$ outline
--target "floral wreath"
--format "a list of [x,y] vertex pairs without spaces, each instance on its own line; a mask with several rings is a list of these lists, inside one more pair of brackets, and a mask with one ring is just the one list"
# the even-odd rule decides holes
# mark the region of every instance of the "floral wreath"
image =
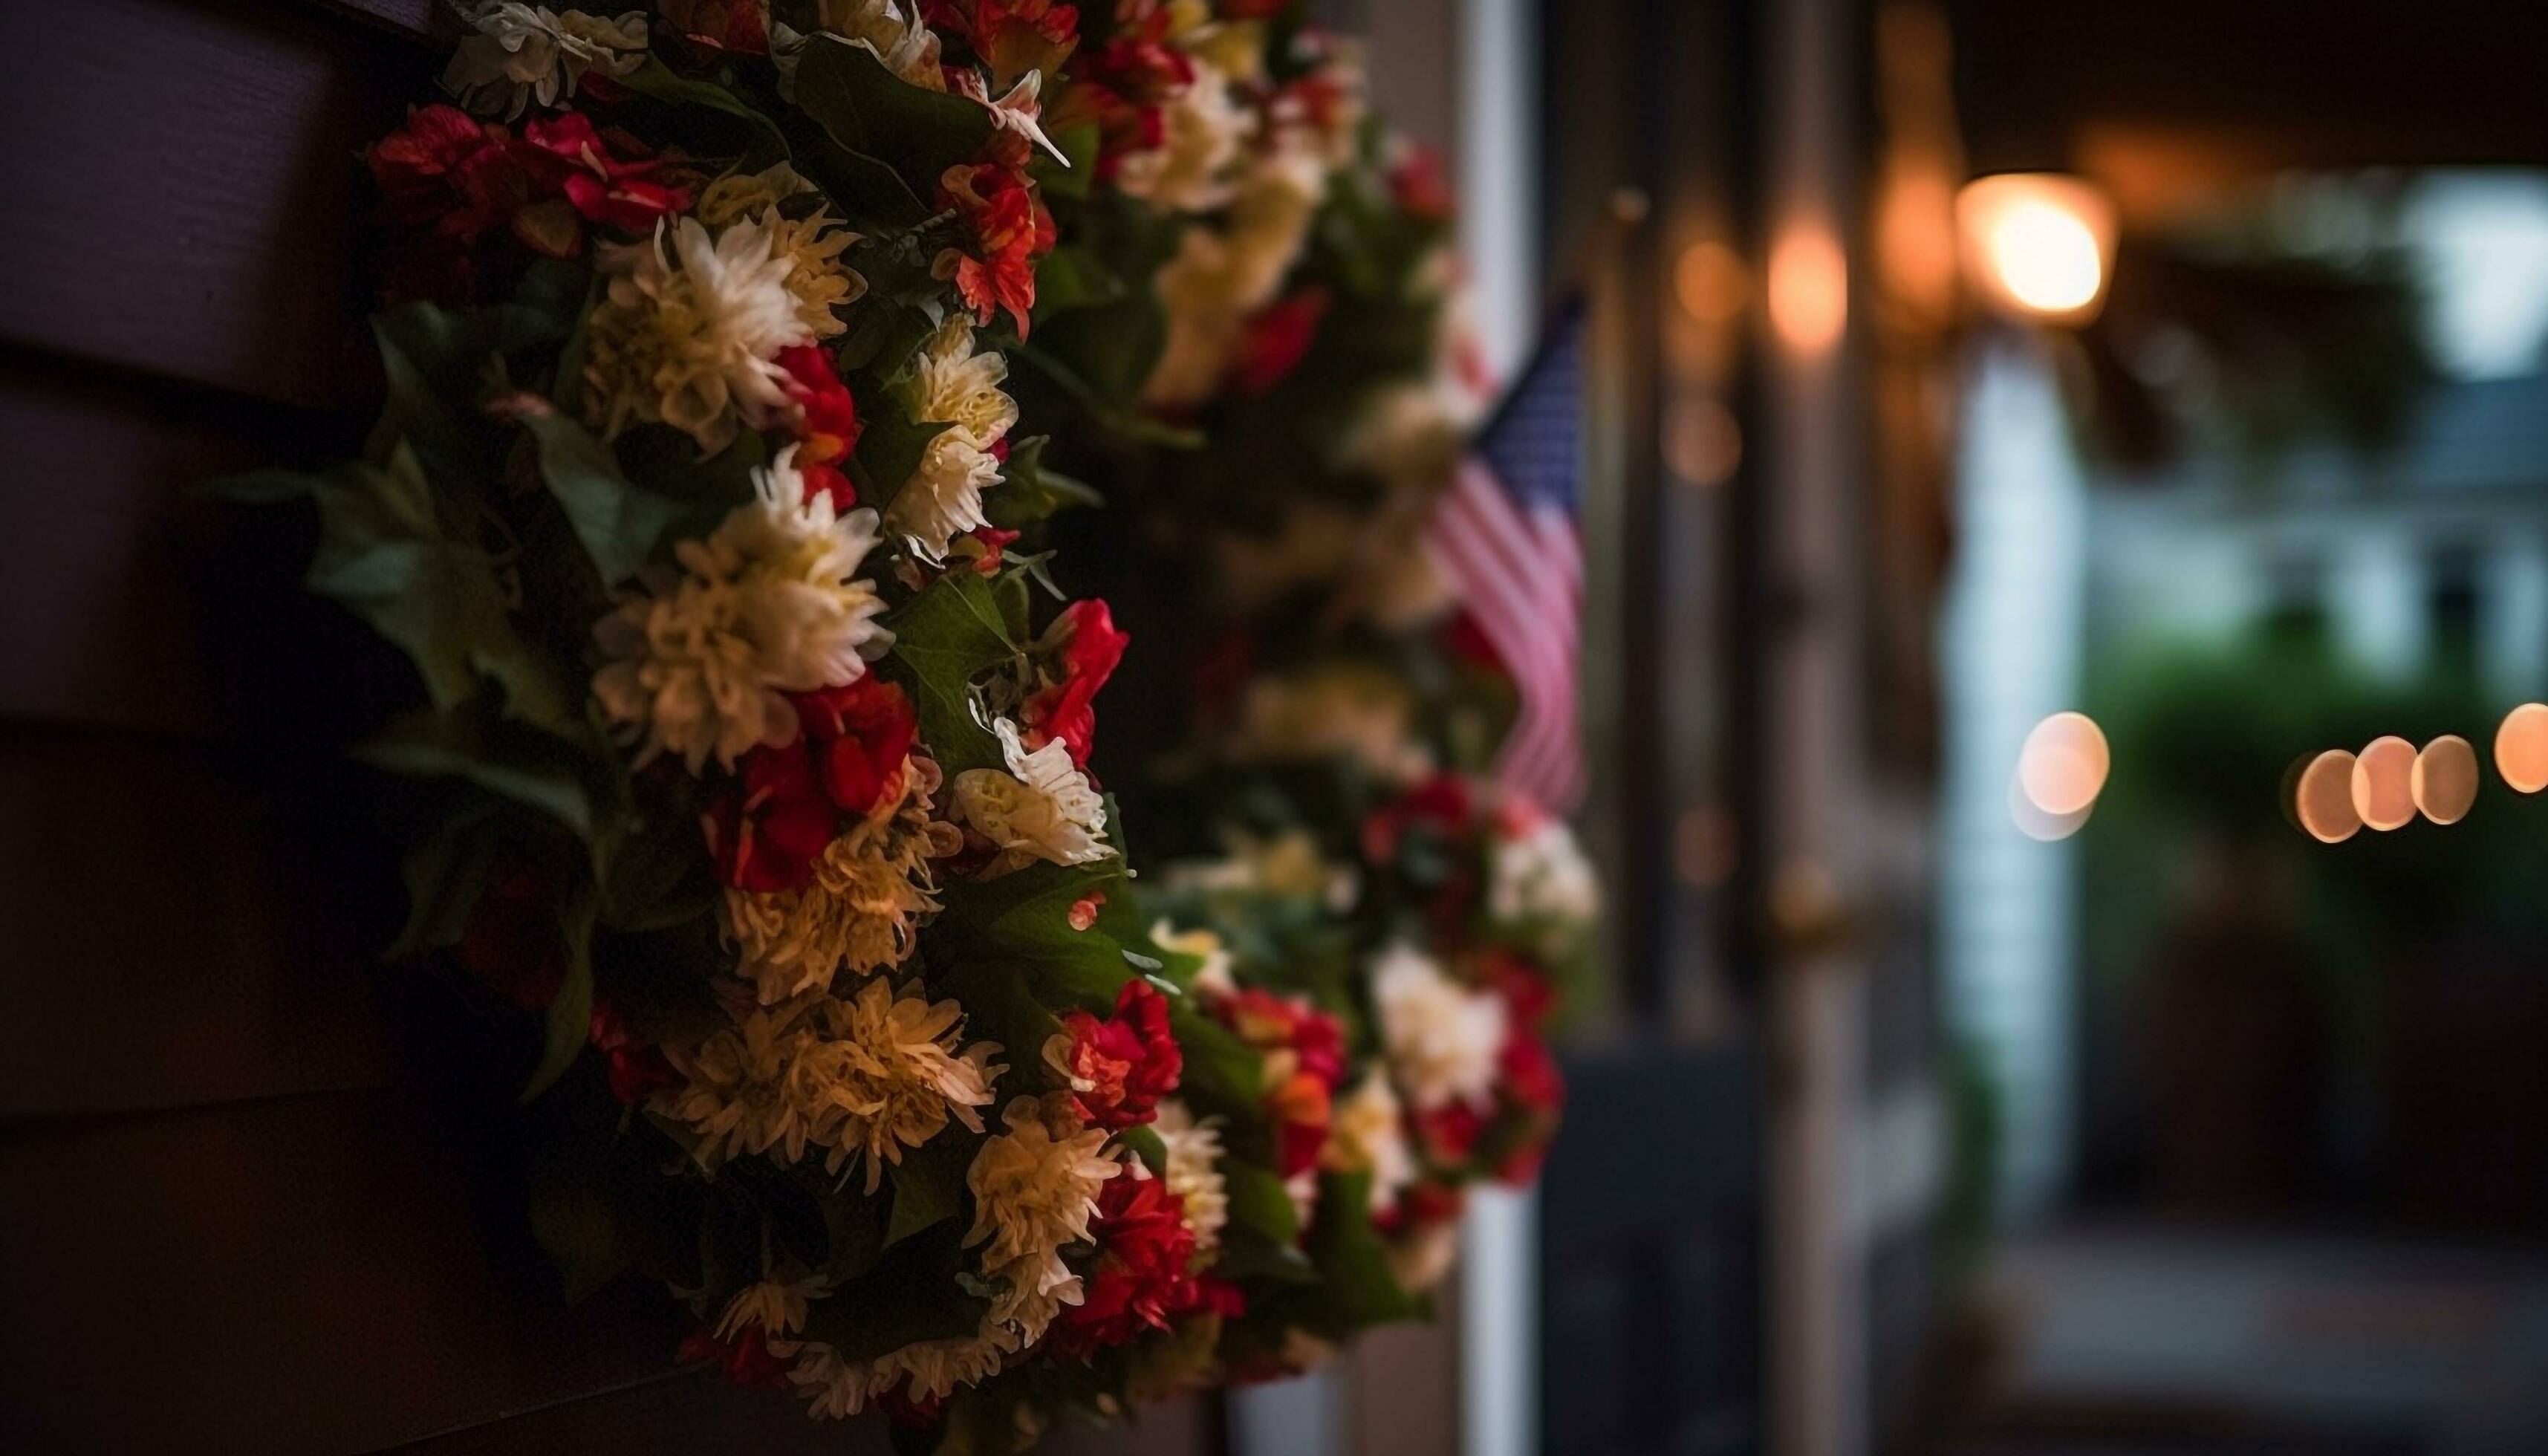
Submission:
[[[652,17],[469,0],[445,89],[363,154],[380,196],[382,416],[359,459],[318,474],[266,471],[223,483],[232,500],[316,507],[310,589],[353,611],[412,666],[413,699],[354,750],[394,779],[412,911],[391,955],[444,966],[483,1010],[497,1062],[520,1067],[532,1226],[575,1296],[627,1276],[659,1281],[696,1317],[682,1356],[834,1417],[876,1409],[938,1450],[1019,1449],[1063,1410],[1105,1419],[1179,1388],[1295,1370],[1366,1324],[1422,1311],[1410,1229],[1440,1229],[1460,1179],[1526,1165],[1554,1118],[1554,1075],[1526,1028],[1547,999],[1497,948],[1583,898],[1563,854],[1518,879],[1504,858],[1546,831],[1458,787],[1420,784],[1366,824],[1373,866],[1471,931],[1452,956],[1431,930],[1351,964],[1321,998],[1279,963],[1291,888],[1187,864],[1146,916],[1126,859],[1122,813],[1088,774],[1098,694],[1129,643],[1102,599],[1066,600],[1026,537],[1093,492],[1046,465],[1047,435],[1023,436],[1012,371],[1035,322],[1098,284],[1053,220],[1117,195],[1229,226],[1256,208],[1212,132],[1243,96],[1209,80],[1199,44],[1300,36],[1286,6],[1124,3],[1102,18],[1025,0],[664,0]],[[1178,436],[1165,387],[1109,419]],[[1250,99],[1333,134],[1311,89]],[[1413,844],[1465,867],[1428,881]]]

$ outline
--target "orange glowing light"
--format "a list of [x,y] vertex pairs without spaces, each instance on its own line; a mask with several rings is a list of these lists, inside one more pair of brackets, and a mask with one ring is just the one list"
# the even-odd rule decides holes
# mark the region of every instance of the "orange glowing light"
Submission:
[[1811,354],[1827,351],[1841,340],[1848,319],[1848,264],[1839,242],[1827,228],[1798,225],[1778,240],[1770,255],[1768,295],[1771,320],[1777,334],[1794,351]]
[[2411,780],[2416,750],[2407,739],[2385,735],[2366,745],[2354,762],[2349,786],[2353,807],[2364,825],[2376,831],[2390,832],[2412,821],[2415,812]]
[[1995,307],[2021,317],[2061,323],[2084,322],[2099,311],[2108,281],[2115,242],[2114,209],[2102,193],[2079,178],[2040,173],[1992,175],[1967,183],[1957,196],[1956,213],[1968,276]]
[[2415,757],[2410,779],[2414,806],[2434,825],[2449,825],[2465,817],[2473,806],[2478,787],[2479,770],[2474,748],[2464,739],[2454,735],[2444,735],[2429,742]]
[[1739,318],[1750,303],[1752,285],[1749,268],[1737,250],[1721,241],[1705,240],[1691,244],[1678,259],[1675,270],[1676,293],[1683,306],[1694,320],[1709,324],[1725,324]]
[[2329,750],[2317,756],[2302,772],[2295,786],[2294,813],[2305,831],[2322,843],[2335,844],[2351,838],[2363,825],[2354,803],[2352,789],[2355,756],[2343,750]]
[[2494,746],[2498,771],[2508,786],[2525,795],[2548,788],[2548,705],[2532,701],[2513,708],[2500,726]]
[[2088,810],[2103,788],[2111,766],[2108,742],[2096,723],[2081,712],[2067,711],[2050,715],[2038,723],[2025,740],[2019,759],[2018,780],[2025,797],[2045,814],[2058,818]]

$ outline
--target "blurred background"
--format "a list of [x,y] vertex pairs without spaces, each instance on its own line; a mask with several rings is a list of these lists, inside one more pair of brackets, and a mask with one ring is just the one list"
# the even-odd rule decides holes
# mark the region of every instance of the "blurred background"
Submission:
[[[1509,369],[1544,307],[1584,290],[1600,319],[1590,718],[1602,778],[1590,824],[1617,896],[1611,980],[1570,1050],[1570,1121],[1539,1192],[1477,1216],[1451,1354],[1386,1339],[1320,1398],[1288,1388],[1237,1402],[1232,1436],[1249,1449],[1681,1452],[2548,1452],[2548,819],[2528,703],[2548,690],[2548,14],[2531,5],[1887,0],[1366,0],[1335,17],[1369,37],[1380,107],[1454,159],[1490,350]],[[1407,1414],[1447,1379],[1458,1422]]]

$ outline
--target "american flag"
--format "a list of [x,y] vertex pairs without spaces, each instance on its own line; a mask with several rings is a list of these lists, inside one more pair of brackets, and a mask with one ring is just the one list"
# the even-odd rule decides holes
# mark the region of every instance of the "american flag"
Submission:
[[1426,527],[1426,549],[1470,617],[1515,681],[1520,709],[1496,770],[1500,783],[1563,815],[1583,796],[1585,774],[1577,713],[1584,553],[1579,529],[1584,424],[1584,310],[1579,302],[1560,311],[1532,358],[1483,430]]

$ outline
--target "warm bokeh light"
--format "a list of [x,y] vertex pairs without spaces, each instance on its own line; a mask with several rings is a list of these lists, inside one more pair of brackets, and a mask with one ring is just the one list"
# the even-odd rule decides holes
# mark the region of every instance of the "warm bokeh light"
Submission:
[[1751,271],[1739,253],[1728,244],[1712,239],[1691,244],[1681,255],[1675,267],[1676,293],[1682,305],[1693,319],[1706,324],[1724,324],[1737,319],[1748,306],[1751,298]]
[[2500,726],[2495,743],[2495,759],[2500,774],[2509,787],[2526,795],[2548,788],[2548,704],[2533,702],[2514,707]]
[[1848,264],[1839,242],[1827,228],[1799,225],[1782,235],[1772,251],[1769,270],[1769,309],[1774,329],[1789,347],[1800,353],[1821,353],[1836,345],[1844,332],[1848,314]]
[[2111,267],[2115,230],[2113,208],[2101,192],[2080,179],[2053,174],[2004,174],[1977,179],[1963,188],[1956,201],[1957,225],[1971,281],[1997,308],[2029,318],[2067,323],[2083,322],[2095,314],[2102,301]]
[[2045,814],[2058,818],[2080,813],[2089,808],[2103,789],[2111,765],[2108,744],[2098,725],[2084,714],[2067,710],[2046,717],[2030,732],[2021,751],[2017,772],[2019,785],[2026,799]]
[[2349,839],[2363,826],[2355,806],[2352,787],[2356,756],[2343,750],[2329,750],[2317,756],[2301,773],[2295,786],[2293,809],[2302,829],[2322,843],[2333,844]]
[[2393,735],[2376,738],[2358,754],[2350,777],[2350,793],[2356,813],[2364,825],[2380,833],[2395,830],[2413,820],[2415,810],[2411,781],[2416,749],[2408,740]]
[[2087,823],[2093,810],[2093,802],[2065,814],[2049,813],[2031,800],[2020,774],[2012,773],[2008,793],[2010,814],[2020,832],[2039,842],[2050,843],[2068,838]]
[[2445,826],[2464,818],[2474,804],[2480,774],[2474,749],[2464,738],[2444,734],[2425,745],[2415,758],[2411,778],[2412,793],[2416,808],[2432,823]]
[[1706,487],[1722,485],[1733,477],[1742,460],[1743,442],[1740,424],[1726,405],[1711,397],[1692,395],[1677,399],[1668,412],[1665,436],[1665,459],[1676,476],[1688,485]]

